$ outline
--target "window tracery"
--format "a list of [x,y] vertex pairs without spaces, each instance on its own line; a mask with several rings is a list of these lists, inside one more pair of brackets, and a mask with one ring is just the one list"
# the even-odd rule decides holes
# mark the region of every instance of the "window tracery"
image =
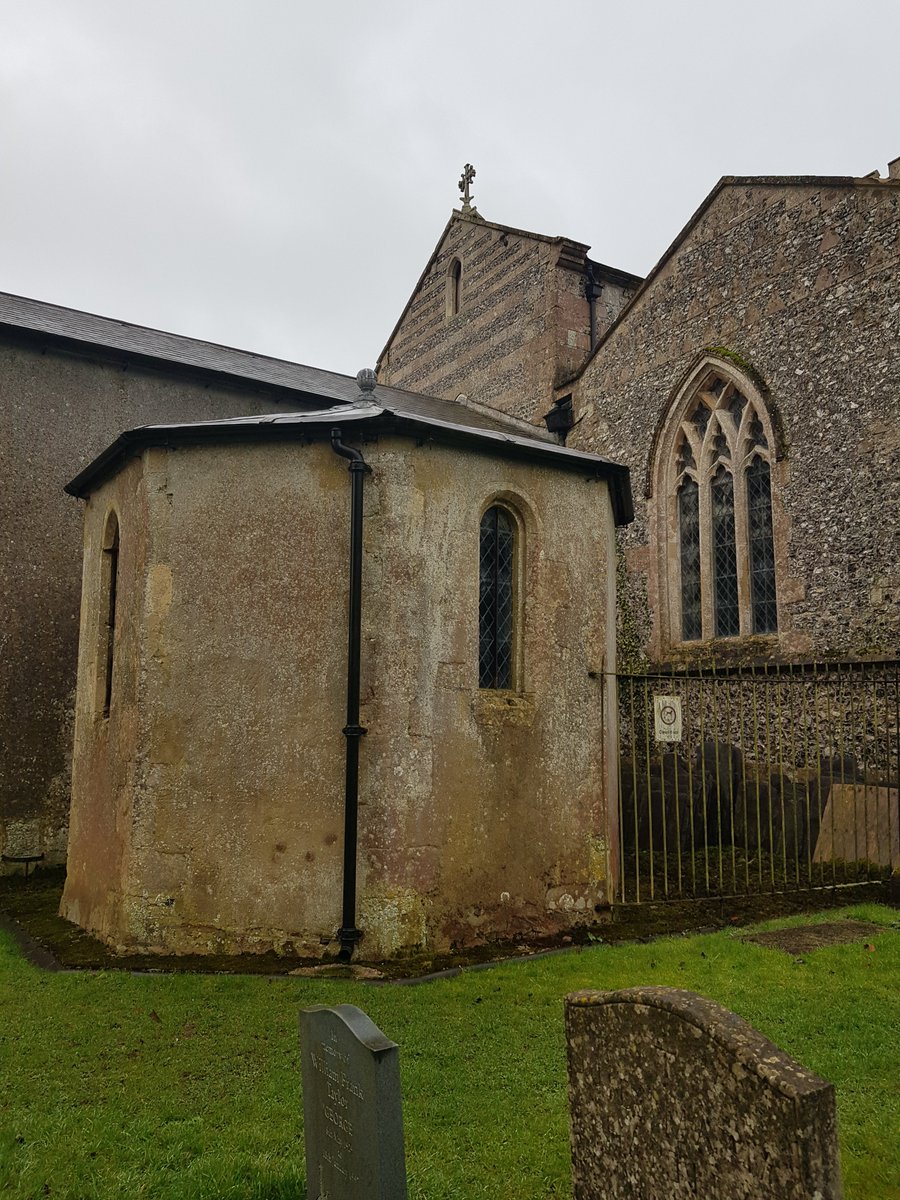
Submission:
[[[684,642],[772,633],[778,632],[776,570],[772,484],[772,430],[768,413],[751,386],[707,366],[676,405],[658,451],[662,457],[657,467],[663,517],[660,563],[669,597],[666,639]],[[677,553],[665,552],[666,539],[674,534]]]

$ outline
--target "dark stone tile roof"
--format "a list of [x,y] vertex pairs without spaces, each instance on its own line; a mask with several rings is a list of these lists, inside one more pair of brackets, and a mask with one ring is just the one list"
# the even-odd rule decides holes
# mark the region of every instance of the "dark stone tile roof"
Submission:
[[294,393],[290,402],[297,404],[297,393],[317,403],[324,396],[336,401],[351,401],[358,393],[354,378],[286,361],[5,293],[0,293],[0,333],[21,335],[46,341],[68,349],[97,352],[117,358],[123,357],[170,370],[185,369],[253,385],[281,389]]
[[281,412],[219,421],[141,427],[125,432],[66,487],[69,494],[84,496],[137,450],[150,445],[218,441],[326,437],[336,422],[356,424],[361,433],[398,432],[466,445],[472,450],[551,463],[609,481],[617,524],[625,524],[633,518],[628,468],[600,457],[562,447],[536,426],[533,432],[517,422],[451,401],[378,385],[367,404],[355,378],[0,292],[0,333],[15,334],[75,350],[129,358],[171,371],[200,371],[223,379],[280,390],[285,403],[308,405],[312,411]]
[[65,487],[70,494],[84,497],[135,453],[152,445],[203,444],[249,441],[321,440],[329,437],[332,429],[339,426],[346,432],[350,425],[362,439],[384,433],[404,434],[418,439],[459,445],[475,451],[556,466],[608,481],[616,524],[627,524],[633,516],[629,469],[604,457],[563,447],[535,428],[533,436],[517,424],[484,415],[461,404],[380,386],[364,400],[354,380],[355,402],[295,413],[273,413],[205,422],[147,426],[127,431]]

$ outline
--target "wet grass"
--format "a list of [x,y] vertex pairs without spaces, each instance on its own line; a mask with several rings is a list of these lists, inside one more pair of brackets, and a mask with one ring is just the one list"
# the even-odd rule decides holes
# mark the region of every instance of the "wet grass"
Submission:
[[864,861],[809,863],[766,852],[752,852],[730,845],[712,845],[691,851],[642,850],[625,854],[622,865],[622,894],[628,903],[667,899],[760,898],[809,894],[819,890],[825,895],[832,890],[853,887],[880,889],[886,897],[891,885],[891,868]]
[[[792,890],[743,896],[717,895],[686,899],[673,891],[663,900],[660,871],[654,902],[646,886],[642,885],[640,904],[624,903],[600,915],[593,926],[582,926],[548,937],[522,937],[506,942],[489,942],[444,953],[421,953],[377,965],[389,979],[407,979],[564,947],[570,944],[614,943],[650,939],[673,933],[704,931],[799,912],[822,910],[852,903],[890,901],[890,884],[866,882],[840,889]],[[65,874],[63,869],[37,872],[25,883],[21,876],[0,877],[0,918],[10,916],[27,935],[63,968],[74,969],[274,975],[288,975],[294,968],[314,966],[322,960],[280,954],[204,955],[114,954],[106,945],[58,915]]]
[[[267,1200],[305,1196],[296,1023],[299,1007],[312,1003],[357,1003],[400,1045],[411,1200],[528,1200],[570,1196],[562,1000],[567,992],[585,987],[612,988],[651,983],[685,987],[722,1002],[836,1086],[847,1200],[880,1200],[900,1194],[900,1173],[895,1154],[900,1111],[897,1092],[900,1015],[896,986],[900,961],[900,933],[893,910],[863,904],[844,912],[884,927],[864,943],[827,947],[800,958],[742,941],[738,929],[645,944],[596,945],[409,987],[294,978],[267,979],[219,975],[135,975],[120,971],[47,973],[27,963],[8,937],[0,935],[0,1067],[5,1085],[0,1097],[0,1193],[15,1200],[48,1196],[63,1200],[122,1197],[191,1200],[245,1197]],[[780,924],[815,921],[808,916],[783,919]]]

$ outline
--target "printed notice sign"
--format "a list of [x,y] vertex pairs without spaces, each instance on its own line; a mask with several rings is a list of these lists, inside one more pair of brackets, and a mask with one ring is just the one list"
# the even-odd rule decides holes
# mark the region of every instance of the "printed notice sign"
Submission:
[[680,742],[682,738],[682,722],[681,699],[676,696],[654,696],[655,740],[659,742]]

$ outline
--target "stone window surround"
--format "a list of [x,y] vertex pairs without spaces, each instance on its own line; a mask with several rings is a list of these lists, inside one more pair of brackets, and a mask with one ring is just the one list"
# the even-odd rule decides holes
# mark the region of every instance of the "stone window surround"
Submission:
[[[497,689],[480,686],[478,657],[474,664],[476,693],[482,697],[498,696],[510,702],[516,697],[523,697],[526,693],[524,664],[525,612],[526,527],[529,523],[526,514],[530,515],[530,511],[518,497],[504,491],[493,495],[480,505],[475,526],[476,569],[479,565],[481,525],[485,514],[492,508],[501,508],[511,522],[513,533],[512,591],[512,648],[511,679],[509,689]],[[480,633],[476,607],[476,647],[480,656]],[[475,593],[480,598],[480,586]]]
[[461,307],[462,291],[462,261],[458,256],[454,256],[447,267],[445,315],[448,321],[459,313]]
[[[731,645],[748,638],[778,639],[778,633],[754,634],[751,598],[746,472],[755,456],[769,464],[778,632],[784,632],[785,620],[782,610],[783,584],[786,578],[786,548],[782,534],[785,527],[780,501],[780,485],[783,481],[778,432],[768,400],[751,377],[726,358],[706,353],[679,385],[660,425],[652,456],[649,525],[656,534],[659,638],[663,651],[673,648],[692,649],[715,639],[710,481],[724,460],[733,476],[737,551],[740,635],[715,640]],[[696,470],[688,471],[700,484],[701,590],[702,639],[682,639],[681,605],[682,599],[678,487],[684,475],[677,462],[684,433],[692,449]],[[702,440],[688,418],[703,393],[714,416]],[[727,406],[736,389],[748,401],[740,422],[740,436]],[[766,445],[747,445],[745,435],[755,415],[761,424]],[[712,451],[716,426],[724,434],[730,450],[730,461]],[[726,385],[717,397],[708,390],[718,379]]]
[[99,561],[98,614],[95,708],[97,716],[105,721],[109,719],[112,708],[115,661],[118,571],[120,550],[120,521],[115,508],[110,508],[104,519]]

